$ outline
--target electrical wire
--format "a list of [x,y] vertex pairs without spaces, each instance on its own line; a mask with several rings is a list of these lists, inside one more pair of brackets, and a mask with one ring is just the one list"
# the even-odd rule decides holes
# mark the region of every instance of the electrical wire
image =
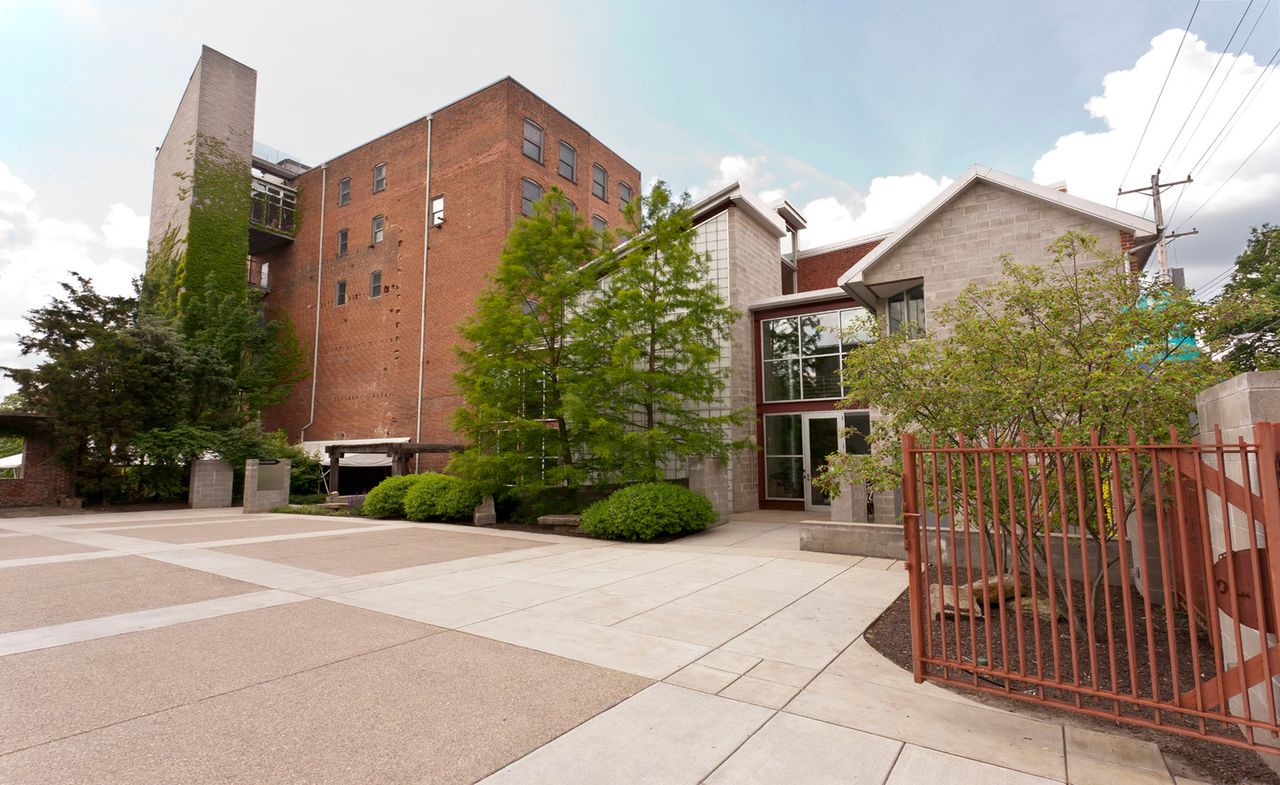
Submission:
[[1179,150],[1170,168],[1175,168],[1177,164],[1182,158],[1203,123],[1210,113],[1236,65],[1239,61],[1260,22],[1264,18],[1272,0],[1266,1],[1248,34],[1233,58],[1222,80],[1211,97],[1199,119]]
[[1253,150],[1241,162],[1236,168],[1219,186],[1212,195],[1199,205],[1186,219],[1181,222],[1175,231],[1185,225],[1220,193],[1234,177],[1280,128],[1279,121],[1263,138]]
[[[1125,181],[1133,166],[1164,92],[1167,86],[1185,41],[1200,5],[1200,0],[1197,0],[1187,24],[1184,29],[1183,34],[1165,77],[1140,136],[1132,156],[1120,180],[1120,185],[1116,191],[1122,190]],[[1119,196],[1118,193],[1115,202],[1118,206]]]
[[1206,80],[1178,130],[1160,160],[1159,169],[1163,169],[1166,160],[1182,134],[1204,95],[1228,50],[1234,40],[1253,5],[1256,0],[1250,0],[1245,10],[1235,27],[1231,36],[1216,61],[1214,66]]

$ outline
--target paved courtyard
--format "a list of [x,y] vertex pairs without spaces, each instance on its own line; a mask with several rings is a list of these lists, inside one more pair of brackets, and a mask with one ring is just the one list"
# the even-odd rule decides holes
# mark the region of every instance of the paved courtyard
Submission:
[[284,515],[253,515],[230,510],[153,512],[0,520],[0,783],[435,783],[878,784],[1174,783],[1154,745],[1016,716],[912,680],[862,641],[864,630],[906,586],[899,562],[800,552],[796,529],[758,513],[675,543],[645,546],[454,526]]

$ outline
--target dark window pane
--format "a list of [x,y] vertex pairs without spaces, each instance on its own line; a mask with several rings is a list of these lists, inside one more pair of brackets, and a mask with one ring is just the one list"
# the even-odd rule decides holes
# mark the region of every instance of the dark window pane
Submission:
[[797,334],[798,323],[795,317],[763,321],[763,359],[768,360],[794,357],[798,356],[799,344]]
[[373,177],[373,191],[378,192],[384,190],[386,186],[386,163],[374,166]]
[[593,164],[592,169],[592,191],[595,196],[603,200],[607,200],[607,173],[605,169],[597,164]]
[[764,362],[764,401],[783,401],[800,399],[800,362],[796,360],[781,360]]
[[346,301],[346,280],[339,280],[336,285],[336,305],[344,305]]
[[802,419],[800,414],[794,415],[768,415],[764,416],[765,436],[765,456],[797,456],[802,454],[802,433],[801,429]]
[[576,181],[576,150],[562,141],[559,146],[559,174],[569,180]]
[[765,458],[765,485],[767,498],[782,499],[803,499],[803,458],[799,457],[792,458]]
[[370,298],[376,298],[380,296],[382,292],[382,275],[380,271],[373,271],[370,275]]
[[338,197],[338,205],[347,205],[350,201],[350,178],[344,178],[339,182]]
[[592,226],[595,231],[602,231],[607,227],[607,223],[601,216],[596,215],[592,217]]
[[528,180],[522,180],[521,190],[522,196],[522,203],[521,210],[523,215],[531,217],[534,213],[533,205],[541,198],[542,190],[540,186],[533,182]]
[[348,230],[344,228],[339,230],[338,235],[338,256],[345,256],[348,250]]
[[840,359],[838,355],[830,355],[821,357],[802,359],[802,369],[803,399],[839,398],[841,394],[839,371]]
[[629,204],[632,198],[633,193],[631,187],[626,183],[619,183],[619,200],[624,207]]
[[523,151],[526,156],[540,163],[542,162],[543,136],[543,132],[540,127],[528,120],[524,120]]
[[891,334],[905,332],[909,338],[924,338],[925,324],[924,299],[923,285],[920,285],[892,297],[889,301],[889,330]]
[[845,442],[845,452],[856,455],[870,455],[869,439],[870,429],[870,412],[852,412],[844,414]]

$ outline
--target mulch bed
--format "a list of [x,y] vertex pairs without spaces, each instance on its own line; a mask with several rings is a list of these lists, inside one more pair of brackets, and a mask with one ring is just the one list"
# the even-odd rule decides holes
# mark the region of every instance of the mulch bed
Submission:
[[[1217,783],[1266,783],[1280,785],[1280,777],[1253,751],[1155,729],[1097,718],[1044,703],[1033,703],[939,681],[931,682],[987,705],[1048,721],[1128,736],[1158,744],[1174,774]],[[866,631],[866,639],[879,652],[904,669],[912,670],[909,596],[903,595]],[[1031,625],[1035,618],[1029,609],[1020,609],[1009,600],[1003,617],[1012,642],[1017,621],[1024,624],[1024,640],[1028,647],[1026,670],[1034,673],[1038,660],[1045,675],[1052,675],[1054,642],[1046,618],[1040,616],[1041,650],[1035,653]],[[1185,650],[1189,634],[1185,617],[1174,616],[1176,641],[1181,641],[1178,672],[1181,690],[1192,682],[1193,671],[1190,654]],[[1159,664],[1170,662],[1164,612],[1157,609],[1152,615],[1155,645],[1151,650]],[[1140,694],[1151,694],[1151,674],[1146,640],[1135,640],[1137,681]],[[1118,644],[1115,688],[1122,694],[1130,689],[1130,668],[1122,646]],[[1057,641],[1059,666],[1064,669],[1064,681],[1070,678],[1071,636],[1061,629]],[[993,605],[988,616],[995,634],[989,666],[1002,669],[999,641],[1000,611]],[[1172,668],[1157,666],[1156,689],[1165,699],[1174,692]],[[1122,643],[1123,608],[1119,590],[1113,592],[1112,613],[1118,638]],[[1100,657],[1097,685],[1101,690],[1112,688],[1109,657]],[[968,617],[960,614],[962,660],[971,659]],[[1083,697],[1082,704],[1106,711],[1113,710],[1111,698]],[[1211,732],[1242,738],[1235,725],[1211,724]],[[949,614],[946,628],[950,657],[956,657],[955,631]],[[932,628],[932,652],[942,651],[941,630],[935,618]],[[977,624],[979,661],[988,660],[981,621]],[[1209,637],[1201,631],[1196,638],[1202,654],[1212,651]],[[1010,688],[1034,695],[1033,685],[1012,681]],[[1080,669],[1085,684],[1092,680],[1086,660],[1082,657]],[[1143,609],[1134,608],[1136,626],[1145,631]],[[1065,691],[1049,690],[1050,698],[1072,700]],[[1098,635],[1105,641],[1105,614],[1100,612]],[[1205,677],[1211,675],[1212,665],[1202,658],[1201,669]],[[1082,624],[1083,608],[1080,604],[1076,623]],[[967,674],[953,671],[952,678],[967,678]],[[1180,716],[1169,721],[1191,722]],[[1083,655],[1082,647],[1077,637],[1077,651]]]

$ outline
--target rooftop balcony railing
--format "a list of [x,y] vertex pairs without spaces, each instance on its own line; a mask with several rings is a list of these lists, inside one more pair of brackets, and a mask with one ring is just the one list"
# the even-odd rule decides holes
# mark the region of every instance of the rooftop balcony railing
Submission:
[[292,236],[295,230],[294,220],[295,216],[297,194],[293,189],[255,177],[252,182],[250,218],[251,224],[255,227]]

